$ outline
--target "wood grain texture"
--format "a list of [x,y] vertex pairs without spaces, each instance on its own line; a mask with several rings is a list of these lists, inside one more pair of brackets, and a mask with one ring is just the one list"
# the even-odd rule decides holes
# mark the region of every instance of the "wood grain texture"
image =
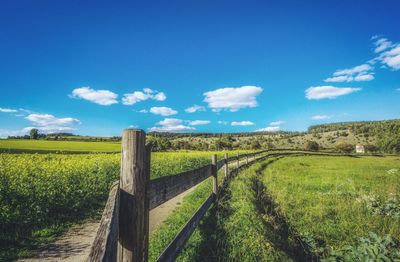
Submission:
[[87,260],[89,262],[97,262],[116,261],[117,253],[118,231],[118,224],[119,220],[118,216],[119,210],[119,199],[118,195],[119,189],[119,181],[116,181],[112,186],[109,195],[100,223],[96,236],[93,242],[89,256]]
[[177,235],[174,239],[163,252],[157,260],[161,262],[167,262],[174,261],[183,248],[185,244],[199,223],[201,219],[205,214],[208,209],[214,201],[216,196],[213,192],[205,201],[191,218]]
[[211,176],[211,165],[206,165],[206,166],[193,170],[170,176],[162,177],[150,181],[149,186],[147,193],[149,201],[150,210],[160,205],[174,197],[180,194],[203,181],[207,178]]
[[147,261],[147,247],[146,245],[148,236],[146,236],[146,214],[148,210],[146,212],[146,189],[149,179],[147,156],[145,146],[145,134],[143,130],[128,129],[123,131],[122,142],[120,189],[120,205],[119,226],[119,235],[117,260],[127,262]]

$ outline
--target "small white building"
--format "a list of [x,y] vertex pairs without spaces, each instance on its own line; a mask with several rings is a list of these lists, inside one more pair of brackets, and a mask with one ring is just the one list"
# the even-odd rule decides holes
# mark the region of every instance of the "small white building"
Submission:
[[364,154],[365,152],[365,147],[363,145],[357,144],[355,149],[356,151],[356,153]]

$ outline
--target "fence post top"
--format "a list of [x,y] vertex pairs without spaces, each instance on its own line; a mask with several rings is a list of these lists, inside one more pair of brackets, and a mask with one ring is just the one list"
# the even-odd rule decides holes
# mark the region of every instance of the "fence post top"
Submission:
[[131,128],[127,128],[123,130],[123,134],[128,133],[136,132],[145,133],[145,131],[141,129]]

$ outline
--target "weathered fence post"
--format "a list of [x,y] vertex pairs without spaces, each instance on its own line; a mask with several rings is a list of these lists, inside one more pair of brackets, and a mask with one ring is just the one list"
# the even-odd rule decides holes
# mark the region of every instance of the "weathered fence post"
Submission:
[[225,168],[225,174],[224,172],[225,178],[228,176],[229,169],[228,164],[228,155],[226,152],[224,156]]
[[213,192],[216,196],[218,192],[218,178],[217,173],[218,175],[217,168],[217,155],[215,154],[213,155],[212,156],[212,168],[213,184]]
[[237,153],[237,169],[239,169],[240,165],[240,160],[239,153]]
[[118,254],[117,261],[122,262],[130,262],[147,261],[148,251],[148,237],[149,233],[148,228],[149,208],[146,194],[147,186],[149,182],[149,169],[150,165],[149,152],[146,152],[145,141],[145,134],[143,130],[127,129],[123,131],[122,142],[121,166],[120,187],[120,203],[119,226]]

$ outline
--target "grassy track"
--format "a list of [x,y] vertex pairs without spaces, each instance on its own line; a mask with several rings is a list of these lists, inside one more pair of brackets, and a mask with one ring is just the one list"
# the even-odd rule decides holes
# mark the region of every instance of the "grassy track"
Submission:
[[19,152],[34,153],[43,153],[60,152],[69,153],[90,152],[120,152],[121,146],[119,142],[92,142],[70,141],[58,141],[36,140],[10,140],[0,139],[0,152],[21,153]]
[[218,206],[210,211],[189,241],[184,251],[179,257],[179,261],[297,261],[317,256],[332,261],[365,261],[369,259],[392,261],[396,258],[400,260],[400,201],[399,197],[400,187],[400,157],[360,157],[298,156],[279,159],[272,159],[256,164],[232,180]]

